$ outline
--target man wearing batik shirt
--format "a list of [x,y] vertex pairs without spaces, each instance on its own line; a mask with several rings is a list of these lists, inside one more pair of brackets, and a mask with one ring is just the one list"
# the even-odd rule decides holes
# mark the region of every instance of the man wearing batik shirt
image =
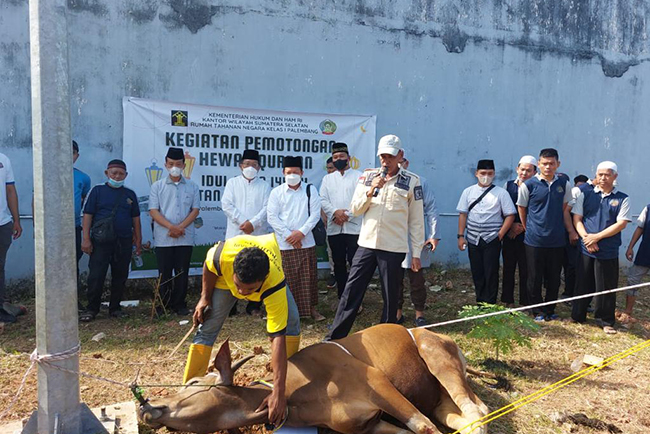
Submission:
[[503,189],[493,184],[495,169],[494,162],[490,160],[479,160],[475,173],[478,183],[466,188],[461,195],[457,207],[459,214],[458,232],[457,237],[459,250],[468,249],[471,270],[475,288],[477,303],[481,302],[496,304],[498,292],[499,272],[499,260],[502,240],[508,232],[513,221],[516,210],[507,192]]

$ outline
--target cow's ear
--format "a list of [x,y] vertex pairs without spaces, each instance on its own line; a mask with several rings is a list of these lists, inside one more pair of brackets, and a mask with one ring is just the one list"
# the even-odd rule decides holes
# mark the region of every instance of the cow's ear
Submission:
[[233,370],[231,366],[232,361],[231,356],[229,345],[229,339],[227,339],[221,346],[213,362],[214,368],[219,372],[220,376],[220,380],[219,384],[224,385],[232,385],[233,381]]

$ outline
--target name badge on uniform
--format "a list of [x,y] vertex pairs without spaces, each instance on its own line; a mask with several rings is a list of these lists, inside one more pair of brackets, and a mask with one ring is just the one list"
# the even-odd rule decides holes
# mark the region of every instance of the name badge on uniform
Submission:
[[614,199],[610,201],[610,206],[614,207],[618,206],[620,202],[619,201],[618,199]]
[[128,198],[127,197],[126,202],[129,204],[127,205],[132,205],[133,203],[132,199]]
[[405,175],[400,173],[398,176],[395,186],[400,189],[409,190],[410,183],[411,179],[411,176]]
[[562,186],[558,186],[557,189],[558,192],[560,193],[564,193],[564,188]]
[[422,200],[423,198],[423,193],[422,186],[418,186],[414,187],[414,196],[415,200]]

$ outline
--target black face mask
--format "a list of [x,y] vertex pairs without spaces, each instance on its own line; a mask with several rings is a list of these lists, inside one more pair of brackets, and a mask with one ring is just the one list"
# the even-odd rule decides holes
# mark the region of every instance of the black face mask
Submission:
[[333,162],[334,167],[339,171],[343,170],[347,166],[348,162],[347,158],[346,160],[338,160]]

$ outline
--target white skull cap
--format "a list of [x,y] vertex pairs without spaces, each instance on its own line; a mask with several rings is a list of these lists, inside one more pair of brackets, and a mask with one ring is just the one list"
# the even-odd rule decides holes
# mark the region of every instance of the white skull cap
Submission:
[[536,167],[538,166],[538,164],[537,160],[534,156],[528,155],[521,157],[518,164],[531,164]]
[[613,171],[614,173],[618,173],[618,169],[616,163],[615,163],[611,161],[602,161],[597,167],[597,171],[603,169],[609,169]]

